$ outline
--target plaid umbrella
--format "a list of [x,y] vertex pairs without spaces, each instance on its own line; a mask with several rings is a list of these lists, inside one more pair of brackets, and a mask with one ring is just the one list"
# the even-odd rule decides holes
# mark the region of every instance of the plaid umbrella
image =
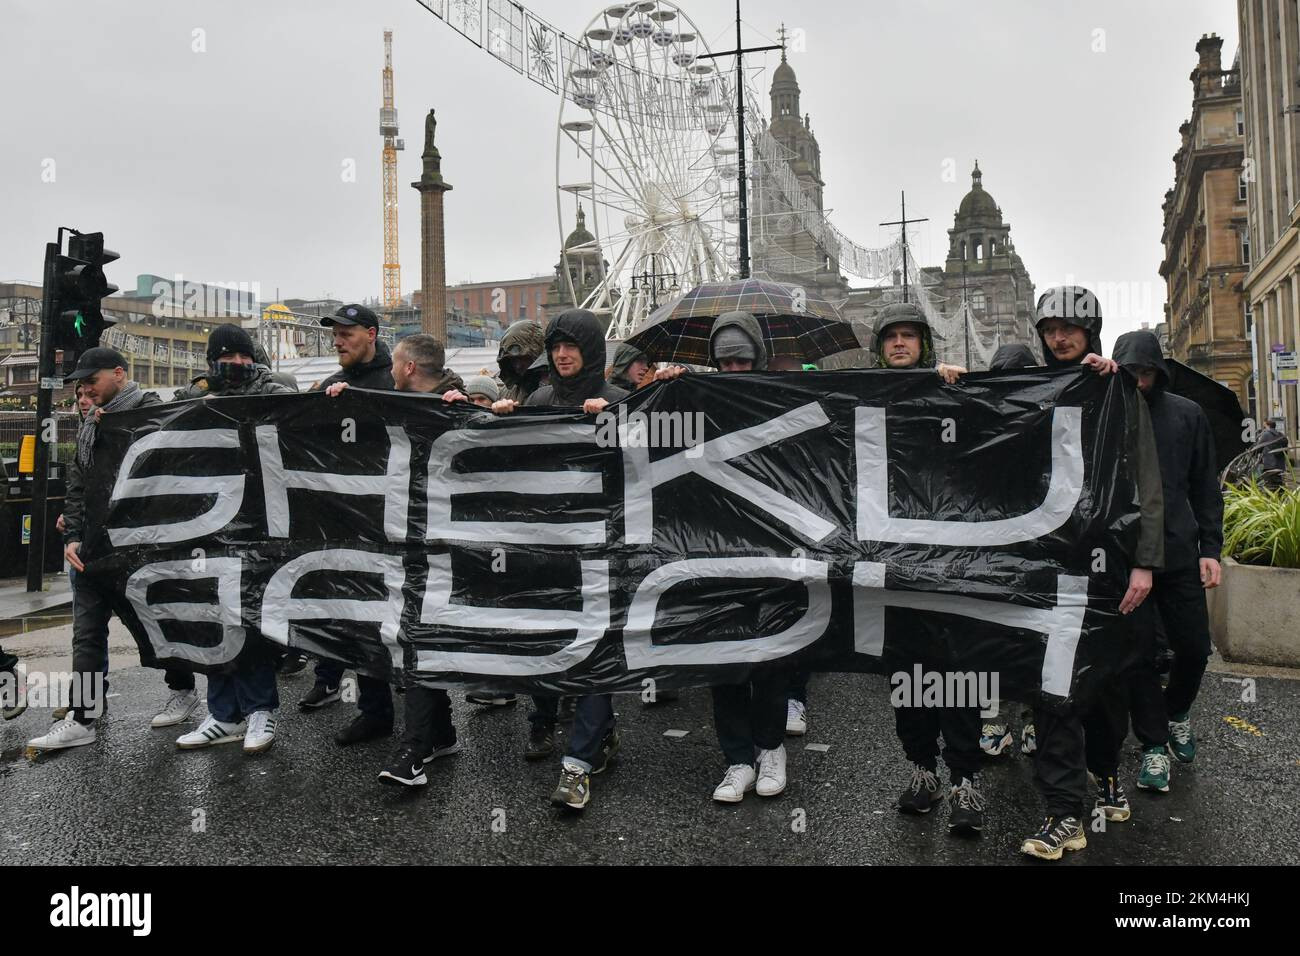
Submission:
[[653,362],[675,362],[694,365],[708,365],[708,341],[714,320],[721,315],[736,310],[751,312],[758,320],[769,357],[787,356],[811,362],[832,354],[861,347],[853,326],[841,317],[836,307],[821,297],[798,286],[751,278],[733,281],[702,284],[651,313],[626,340],[643,351]]

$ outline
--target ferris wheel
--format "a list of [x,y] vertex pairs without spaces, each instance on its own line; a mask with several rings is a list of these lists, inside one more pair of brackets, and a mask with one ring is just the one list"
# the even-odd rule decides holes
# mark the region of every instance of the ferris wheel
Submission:
[[[610,6],[591,20],[564,62],[557,136],[557,210],[562,246],[561,291],[572,301],[608,320],[608,337],[624,338],[634,324],[678,291],[734,275],[737,268],[739,204],[733,92],[726,76],[719,73],[695,24],[676,4],[664,0]],[[592,227],[564,241],[584,206]]]

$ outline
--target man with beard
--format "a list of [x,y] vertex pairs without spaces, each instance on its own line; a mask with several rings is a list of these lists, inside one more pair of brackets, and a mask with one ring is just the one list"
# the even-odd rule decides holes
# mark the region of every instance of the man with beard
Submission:
[[[199,749],[242,740],[245,753],[257,753],[269,749],[275,741],[276,723],[274,713],[279,704],[275,666],[279,649],[264,639],[257,646],[244,649],[237,670],[210,674],[207,680],[207,699],[209,714],[196,730],[177,739],[178,749]],[[197,378],[173,397],[176,401],[236,396],[290,394],[293,390],[271,378],[269,370],[255,362],[255,346],[247,332],[237,325],[227,324],[215,328],[210,334],[207,347],[208,373]]]
[[[328,391],[331,385],[342,384],[351,387],[384,390],[394,390],[393,356],[387,346],[378,336],[379,318],[372,310],[358,303],[341,306],[332,317],[321,318],[321,325],[331,328],[341,370],[318,384],[317,389]],[[386,681],[357,674],[359,713],[350,724],[335,736],[335,743],[345,746],[390,735],[393,727],[394,711],[391,690]],[[314,687],[298,702],[301,711],[314,711],[341,700],[341,685],[344,669],[338,662],[321,660],[316,666]]]
[[[604,382],[604,332],[596,316],[588,310],[572,309],[558,315],[547,327],[544,341],[550,372],[550,384],[538,388],[525,402],[530,406],[554,406],[581,407],[586,414],[597,414],[609,404],[627,397],[628,392]],[[563,759],[559,783],[551,798],[555,804],[579,810],[586,806],[590,797],[590,776],[602,772],[620,746],[610,694],[582,696],[577,703],[568,754]],[[528,756],[538,752],[549,753],[553,746],[558,700],[554,697],[535,697]],[[494,403],[491,409],[498,414],[512,414],[521,403],[507,397]]]
[[[981,731],[979,706],[951,707],[895,706],[896,732],[912,767],[910,781],[898,798],[897,807],[901,813],[926,815],[943,797],[936,774],[940,734],[944,738],[943,758],[951,778],[949,832],[976,836],[983,830],[984,798],[978,787],[981,756],[978,740]],[[930,326],[922,310],[913,303],[896,303],[886,306],[878,316],[874,327],[878,367],[894,370],[933,369],[948,383],[954,382],[966,369],[936,363]],[[897,671],[910,674],[918,663],[924,672],[947,670],[941,644],[930,653],[903,652],[893,663]]]
[[[1148,331],[1134,331],[1118,337],[1112,358],[1135,377],[1148,405],[1159,457],[1164,500],[1164,569],[1155,574],[1152,598],[1134,620],[1140,639],[1140,656],[1131,675],[1129,708],[1133,732],[1144,748],[1138,788],[1168,792],[1171,754],[1181,762],[1192,763],[1197,748],[1189,717],[1212,649],[1205,592],[1219,585],[1224,500],[1219,487],[1213,439],[1207,417],[1197,403],[1168,392],[1169,372],[1157,338]],[[1155,609],[1160,613],[1173,654],[1168,685],[1162,692],[1156,658]]]
[[[76,671],[80,701],[73,701],[64,718],[56,722],[46,734],[28,741],[28,746],[38,750],[57,749],[92,744],[96,738],[94,719],[103,712],[107,690],[108,625],[113,613],[131,618],[135,612],[123,596],[95,574],[87,573],[78,551],[91,530],[85,522],[86,486],[95,452],[100,414],[162,403],[156,393],[142,391],[127,375],[127,359],[111,348],[97,346],[81,354],[75,370],[64,378],[81,382],[82,393],[96,408],[87,414],[78,432],[76,453],[69,466],[64,515],[65,559],[79,573],[73,595],[74,615],[72,669]],[[153,727],[173,726],[186,720],[198,704],[193,673],[184,669],[166,669],[164,677],[172,693],[166,705],[151,721]]]
[[[1071,709],[1035,707],[1034,722],[1038,747],[1034,763],[1035,781],[1046,803],[1047,814],[1039,831],[1022,842],[1022,852],[1042,859],[1059,860],[1065,850],[1082,850],[1087,844],[1084,823],[1089,771],[1096,777],[1095,811],[1116,822],[1129,818],[1130,806],[1117,777],[1119,749],[1127,729],[1126,695],[1122,681],[1116,680],[1099,689],[1098,699],[1082,715]],[[1164,558],[1164,506],[1158,455],[1146,404],[1140,395],[1125,393],[1127,428],[1125,443],[1135,465],[1139,516],[1138,538],[1133,554],[1128,555],[1128,588],[1119,605],[1121,615],[1130,615],[1141,606],[1152,588],[1153,572],[1162,567]],[[1101,355],[1101,307],[1095,295],[1086,288],[1069,286],[1049,289],[1038,299],[1035,324],[1043,347],[1044,363],[1050,370],[1084,365],[1103,375],[1114,373],[1119,366]]]

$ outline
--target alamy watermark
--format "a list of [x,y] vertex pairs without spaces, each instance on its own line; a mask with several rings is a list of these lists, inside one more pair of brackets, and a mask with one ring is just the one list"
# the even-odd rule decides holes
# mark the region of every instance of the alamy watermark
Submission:
[[26,671],[21,665],[14,671],[0,671],[0,707],[11,708],[24,700],[27,707],[55,709],[66,706],[75,709],[94,719],[102,714],[106,694],[105,675],[101,672],[90,674],[62,671]]
[[898,671],[890,676],[891,693],[890,700],[894,708],[966,708],[978,706],[984,719],[998,716],[1000,682],[998,672],[954,671],[925,671],[918,662],[910,672]]
[[626,406],[618,405],[615,411],[603,411],[597,414],[597,446],[603,448],[615,447],[685,449],[687,458],[698,458],[703,452],[705,417],[702,412],[628,412]]

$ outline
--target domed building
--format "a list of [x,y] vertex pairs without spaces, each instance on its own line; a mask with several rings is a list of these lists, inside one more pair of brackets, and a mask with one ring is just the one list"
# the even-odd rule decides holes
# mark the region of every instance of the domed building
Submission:
[[1001,208],[983,185],[983,175],[976,160],[971,176],[972,184],[954,216],[954,226],[949,231],[949,249],[939,291],[947,303],[946,314],[955,315],[964,300],[969,306],[972,333],[983,340],[987,350],[1002,344],[1022,342],[1037,348],[1033,324],[1034,286],[1010,238],[1010,225],[1004,220]]
[[579,203],[575,227],[565,240],[559,261],[555,266],[555,276],[544,303],[544,311],[546,320],[572,307],[575,301],[581,304],[600,282],[609,265],[597,240],[586,226],[584,209]]

